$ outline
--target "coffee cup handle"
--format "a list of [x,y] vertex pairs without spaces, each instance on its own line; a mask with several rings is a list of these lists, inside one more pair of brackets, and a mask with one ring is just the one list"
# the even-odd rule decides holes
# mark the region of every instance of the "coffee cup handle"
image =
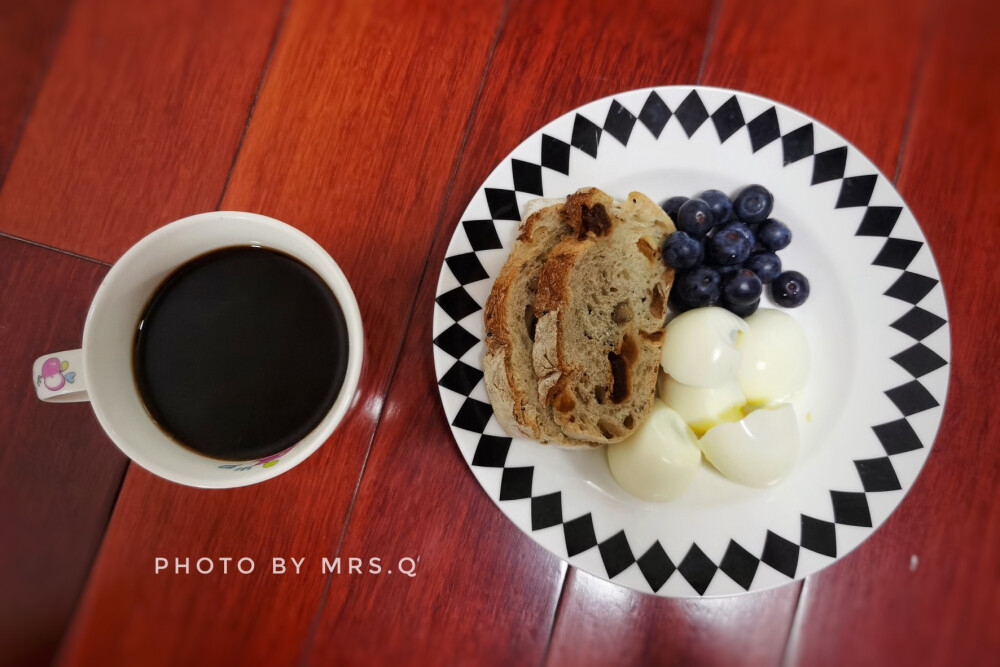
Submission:
[[43,401],[58,403],[89,401],[85,377],[82,371],[82,349],[76,349],[42,356],[35,361],[32,368],[32,379],[38,398]]

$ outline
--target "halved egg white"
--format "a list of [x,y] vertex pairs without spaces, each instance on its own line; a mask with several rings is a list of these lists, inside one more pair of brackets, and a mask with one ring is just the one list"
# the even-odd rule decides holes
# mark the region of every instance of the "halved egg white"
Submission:
[[746,318],[747,330],[742,333],[738,343],[743,356],[738,373],[738,381],[749,403],[766,404],[787,399],[804,387],[809,371],[809,353],[807,340],[801,326],[795,318],[782,311],[774,309],[760,309]]
[[615,479],[627,492],[641,499],[652,501],[666,501],[678,497],[689,487],[700,465],[702,455],[695,435],[679,415],[660,401],[656,399],[649,415],[636,432],[625,441],[607,446],[609,467]]
[[785,404],[775,408],[768,408],[755,410],[738,422],[720,424],[708,430],[698,443],[702,451],[715,468],[729,479],[748,486],[761,487],[769,486],[783,479],[793,469],[799,450],[799,432],[795,412],[791,405]]
[[741,354],[738,348],[738,340],[748,327],[743,320],[728,311],[718,307],[695,308],[677,316],[666,327],[661,359],[661,368],[680,383],[695,387],[712,387],[736,379],[741,363]]
[[717,385],[709,387],[696,387],[681,383],[669,375],[661,373],[658,381],[659,397],[666,405],[675,410],[697,435],[701,435],[720,423],[741,420],[744,415],[742,409],[747,402],[738,382],[734,378]]

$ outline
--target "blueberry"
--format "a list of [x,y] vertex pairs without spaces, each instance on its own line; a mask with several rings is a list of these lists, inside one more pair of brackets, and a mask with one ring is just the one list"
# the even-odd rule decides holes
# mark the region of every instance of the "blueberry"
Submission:
[[743,268],[725,282],[722,288],[722,295],[725,301],[731,304],[739,306],[746,306],[760,299],[763,287],[760,278],[751,270]]
[[683,272],[677,278],[675,289],[680,302],[695,307],[709,306],[717,302],[720,297],[721,280],[717,271],[711,267],[699,266]]
[[722,281],[724,283],[729,279],[733,277],[737,272],[741,270],[742,265],[738,264],[734,264],[730,265],[720,265],[722,266],[712,265],[712,266],[719,274]]
[[792,236],[790,229],[781,221],[771,218],[761,224],[758,231],[758,240],[767,248],[774,251],[781,250],[790,244]]
[[740,191],[734,199],[734,211],[738,219],[746,223],[758,223],[764,221],[771,213],[773,206],[773,195],[764,187],[756,184],[747,186]]
[[680,297],[678,288],[671,290],[668,302],[671,307],[678,312],[685,312],[697,307],[696,305],[689,303]]
[[806,301],[810,293],[810,287],[807,278],[802,274],[796,271],[784,271],[771,284],[771,295],[777,305],[788,308],[798,307]]
[[663,257],[666,264],[674,269],[684,269],[693,267],[701,263],[704,257],[704,250],[701,242],[682,231],[676,231],[669,235],[664,243],[663,250]]
[[726,299],[722,299],[720,305],[739,317],[747,317],[753,314],[758,308],[760,304],[760,298],[747,305],[737,305],[727,301]]
[[721,224],[729,221],[733,213],[733,204],[727,195],[721,191],[712,189],[702,192],[698,197],[709,205],[714,215],[716,224]]
[[717,230],[707,243],[706,254],[713,263],[719,265],[741,265],[749,256],[755,243],[754,235],[746,225],[739,222],[734,222],[726,225]]
[[699,199],[690,199],[678,208],[676,223],[678,228],[696,238],[703,238],[716,222],[711,209],[707,203]]
[[781,262],[779,257],[774,252],[766,251],[753,252],[743,265],[744,267],[756,273],[762,283],[766,284],[777,278],[781,271]]
[[687,197],[680,196],[676,196],[668,199],[661,203],[660,206],[664,211],[676,224],[678,219],[678,210],[682,204],[689,200]]

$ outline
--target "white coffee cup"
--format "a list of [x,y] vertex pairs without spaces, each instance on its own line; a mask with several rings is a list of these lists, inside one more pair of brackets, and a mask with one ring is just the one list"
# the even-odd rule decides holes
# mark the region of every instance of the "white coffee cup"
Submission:
[[[38,397],[45,402],[73,402],[89,400],[98,420],[112,441],[133,461],[158,476],[185,485],[210,488],[238,487],[264,481],[291,469],[318,449],[336,429],[355,399],[363,361],[363,329],[358,305],[348,282],[338,265],[317,242],[293,227],[264,216],[240,212],[211,212],[184,218],[152,232],[127,251],[109,271],[94,297],[85,323],[82,348],[45,355],[34,362],[32,376]],[[156,425],[144,406],[133,375],[133,348],[138,324],[156,289],[181,265],[214,249],[258,245],[288,254],[312,269],[328,286],[342,308],[348,331],[348,361],[343,385],[335,401],[320,423],[294,446],[274,456],[241,462],[225,461],[202,455],[175,442]]]

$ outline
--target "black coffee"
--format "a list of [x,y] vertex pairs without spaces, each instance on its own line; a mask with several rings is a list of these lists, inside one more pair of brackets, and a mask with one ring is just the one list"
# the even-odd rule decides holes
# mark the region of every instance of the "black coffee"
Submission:
[[152,298],[139,325],[134,348],[134,370],[139,391],[152,418],[176,441],[211,457],[230,460],[262,459],[292,446],[312,430],[328,412],[344,383],[348,353],[348,331],[341,307],[323,280],[304,264],[282,253],[260,247],[235,247],[212,252],[183,265],[165,281]]

